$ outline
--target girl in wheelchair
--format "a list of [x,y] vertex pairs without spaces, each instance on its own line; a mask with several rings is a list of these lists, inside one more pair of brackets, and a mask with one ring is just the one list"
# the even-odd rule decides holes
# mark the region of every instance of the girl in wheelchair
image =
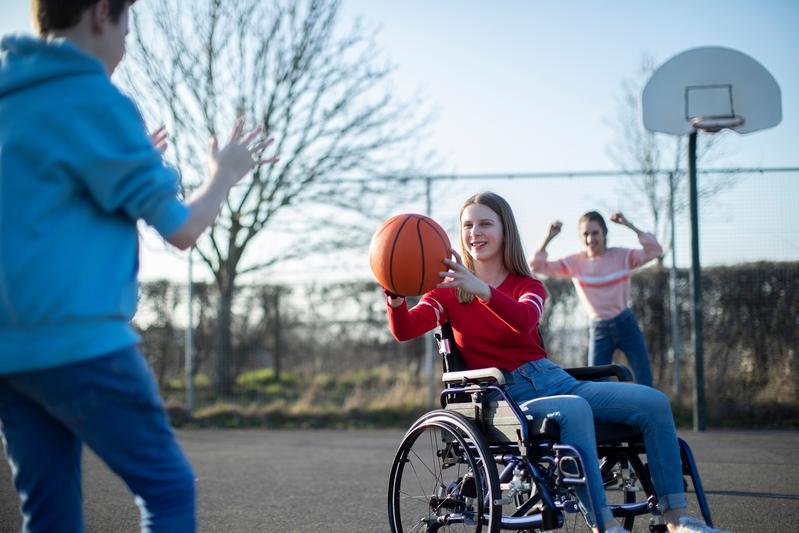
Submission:
[[[469,369],[496,367],[512,373],[513,381],[505,387],[510,397],[536,419],[553,418],[558,422],[562,442],[580,450],[586,459],[587,487],[577,488],[577,497],[586,509],[591,509],[590,501],[596,502],[604,530],[614,533],[626,532],[615,520],[607,505],[597,457],[594,421],[623,424],[634,427],[642,433],[652,479],[658,498],[658,507],[671,533],[716,533],[721,531],[688,514],[677,435],[668,398],[658,390],[638,384],[603,381],[579,381],[548,359],[539,332],[539,323],[547,295],[543,284],[532,276],[524,254],[518,229],[510,205],[497,194],[486,192],[467,198],[460,212],[460,254],[453,249],[452,258],[445,261],[450,270],[441,273],[445,280],[422,298],[418,305],[409,310],[404,298],[386,291],[390,331],[399,342],[415,338],[446,322],[450,323],[455,341]],[[586,519],[596,529],[596,518],[589,510]]]

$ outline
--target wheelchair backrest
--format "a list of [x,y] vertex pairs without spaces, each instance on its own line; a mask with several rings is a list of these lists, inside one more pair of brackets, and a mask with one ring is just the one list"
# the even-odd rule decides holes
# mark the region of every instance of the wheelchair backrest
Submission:
[[452,328],[448,321],[440,326],[441,333],[436,335],[436,339],[438,344],[439,350],[443,360],[443,368],[445,373],[463,371],[467,369],[464,358],[454,340]]

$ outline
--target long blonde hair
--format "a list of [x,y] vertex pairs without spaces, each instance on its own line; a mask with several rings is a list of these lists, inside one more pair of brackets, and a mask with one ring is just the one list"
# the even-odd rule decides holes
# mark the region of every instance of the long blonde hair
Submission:
[[[533,277],[525,256],[519,232],[512,209],[505,199],[495,193],[487,191],[470,196],[464,203],[459,214],[459,224],[464,211],[469,205],[477,204],[486,206],[497,214],[502,225],[503,231],[503,264],[508,271],[514,274]],[[471,272],[475,273],[474,262],[463,242],[462,233],[459,226],[459,237],[461,256],[464,264]],[[462,303],[469,303],[473,301],[474,295],[465,291],[459,286],[457,292],[458,301]]]

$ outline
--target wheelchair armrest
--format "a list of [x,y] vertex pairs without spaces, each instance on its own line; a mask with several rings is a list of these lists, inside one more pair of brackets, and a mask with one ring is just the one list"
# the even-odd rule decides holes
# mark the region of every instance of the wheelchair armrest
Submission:
[[449,384],[464,384],[470,382],[474,382],[478,383],[485,382],[494,382],[499,385],[513,382],[513,380],[510,373],[505,370],[491,367],[492,368],[486,368],[453,372],[445,372],[442,376],[442,382]]
[[610,377],[615,377],[620,381],[633,382],[633,377],[631,372],[626,366],[615,364],[597,366],[568,368],[563,369],[568,373],[577,379],[585,381],[592,380],[597,380]]

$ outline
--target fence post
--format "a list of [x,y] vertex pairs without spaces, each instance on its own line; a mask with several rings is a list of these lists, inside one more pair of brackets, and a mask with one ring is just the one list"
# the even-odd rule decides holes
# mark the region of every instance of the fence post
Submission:
[[187,291],[187,321],[185,331],[185,370],[184,378],[185,382],[186,408],[189,413],[192,413],[194,408],[194,384],[193,379],[194,369],[193,346],[193,308],[192,304],[193,292],[193,273],[192,256],[193,246],[188,250],[187,261],[188,270]]
[[[433,407],[437,392],[436,385],[436,381],[434,375],[434,336],[432,331],[424,335],[425,350],[424,357],[424,370],[428,383],[427,404]],[[428,176],[425,181],[426,215],[432,217],[432,179]]]
[[669,273],[670,305],[671,319],[671,350],[673,370],[673,377],[672,390],[675,395],[679,395],[681,387],[680,378],[680,368],[682,356],[682,343],[679,319],[679,311],[677,303],[677,282],[676,249],[675,208],[674,200],[675,192],[675,174],[673,171],[669,173],[669,209],[671,241],[671,263]]

